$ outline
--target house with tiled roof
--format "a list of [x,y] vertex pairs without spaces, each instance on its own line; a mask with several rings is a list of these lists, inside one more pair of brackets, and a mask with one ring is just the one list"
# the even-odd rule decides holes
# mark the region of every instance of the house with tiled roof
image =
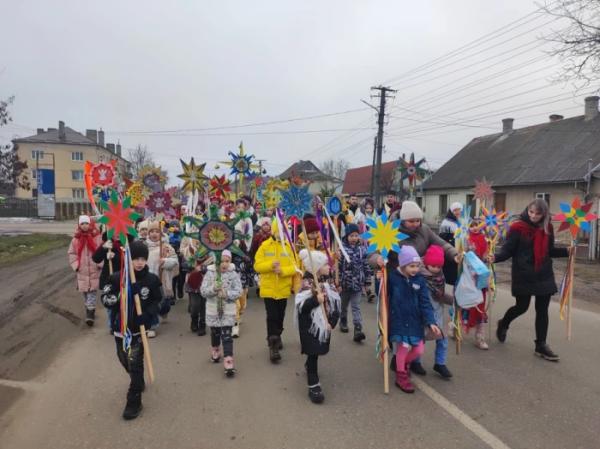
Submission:
[[313,194],[319,194],[324,190],[338,192],[341,187],[343,180],[333,177],[322,172],[313,162],[301,160],[293,164],[280,174],[277,177],[281,179],[289,179],[294,177],[298,177],[306,181],[310,181],[309,191]]
[[494,191],[494,204],[497,209],[519,214],[530,201],[536,198],[544,198],[549,204],[552,213],[559,213],[559,202],[569,202],[575,197],[594,199],[597,205],[600,194],[600,182],[598,174],[590,171],[600,165],[600,130],[599,97],[594,96],[585,98],[584,115],[568,118],[553,113],[547,122],[522,128],[515,128],[513,118],[504,119],[500,132],[475,138],[471,141],[438,170],[423,184],[425,220],[431,223],[439,222],[446,213],[449,205],[456,201],[477,207],[473,194],[475,180],[485,179],[491,183]]
[[117,168],[120,173],[126,174],[130,173],[130,163],[122,157],[121,144],[105,143],[103,130],[87,129],[85,135],[80,133],[65,125],[63,121],[59,121],[58,128],[38,128],[36,134],[30,136],[16,138],[11,141],[16,148],[20,159],[27,162],[30,171],[29,176],[31,180],[31,190],[16,189],[15,197],[23,199],[33,198],[37,196],[37,176],[38,170],[51,170],[55,183],[55,201],[83,201],[85,197],[85,190],[83,173],[85,161],[89,160],[95,163],[117,160]]

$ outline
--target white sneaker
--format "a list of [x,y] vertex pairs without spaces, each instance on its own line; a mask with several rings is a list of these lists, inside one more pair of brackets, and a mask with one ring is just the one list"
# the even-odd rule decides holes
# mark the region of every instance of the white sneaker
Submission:
[[148,338],[155,338],[156,336],[156,331],[151,329],[147,331],[147,334],[146,332]]
[[232,337],[234,338],[238,338],[240,332],[239,323],[237,323],[233,326],[232,331]]
[[475,346],[480,349],[483,350],[488,350],[489,348],[488,344],[487,343],[482,335],[477,335],[476,337]]

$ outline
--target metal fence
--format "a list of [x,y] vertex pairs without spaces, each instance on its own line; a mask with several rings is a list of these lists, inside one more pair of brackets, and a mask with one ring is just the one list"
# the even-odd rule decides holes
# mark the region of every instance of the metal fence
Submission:
[[0,217],[37,217],[37,201],[33,199],[6,198],[2,201],[0,201]]

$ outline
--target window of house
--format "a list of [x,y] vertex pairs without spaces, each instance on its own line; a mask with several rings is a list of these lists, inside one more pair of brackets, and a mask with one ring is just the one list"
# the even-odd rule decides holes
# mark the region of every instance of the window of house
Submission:
[[34,169],[31,169],[31,175],[32,179],[37,179],[37,174],[38,170]]
[[31,158],[34,160],[38,159],[44,159],[44,151],[42,150],[32,150],[31,154]]
[[476,201],[474,195],[475,194],[467,194],[466,199],[466,206],[471,208],[470,210],[470,214],[471,218],[475,218],[476,208]]
[[83,170],[73,170],[71,171],[72,175],[72,180],[77,181],[82,181],[83,179]]
[[536,199],[541,199],[545,200],[549,207],[550,205],[550,194],[548,193],[541,192],[535,194]]
[[83,161],[83,152],[72,152],[72,161]]
[[448,208],[448,196],[445,194],[441,194],[443,195],[439,195],[439,215],[444,217],[446,213]]
[[506,211],[506,193],[495,193],[494,196],[494,206],[497,211]]
[[76,188],[72,189],[72,197],[78,199],[83,199],[84,197],[84,189],[80,188]]

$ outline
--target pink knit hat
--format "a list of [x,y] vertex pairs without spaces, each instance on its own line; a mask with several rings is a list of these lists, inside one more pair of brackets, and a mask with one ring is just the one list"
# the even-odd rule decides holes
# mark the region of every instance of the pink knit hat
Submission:
[[427,250],[424,256],[423,261],[424,264],[430,266],[440,267],[444,265],[444,251],[442,247],[437,245],[431,245]]

